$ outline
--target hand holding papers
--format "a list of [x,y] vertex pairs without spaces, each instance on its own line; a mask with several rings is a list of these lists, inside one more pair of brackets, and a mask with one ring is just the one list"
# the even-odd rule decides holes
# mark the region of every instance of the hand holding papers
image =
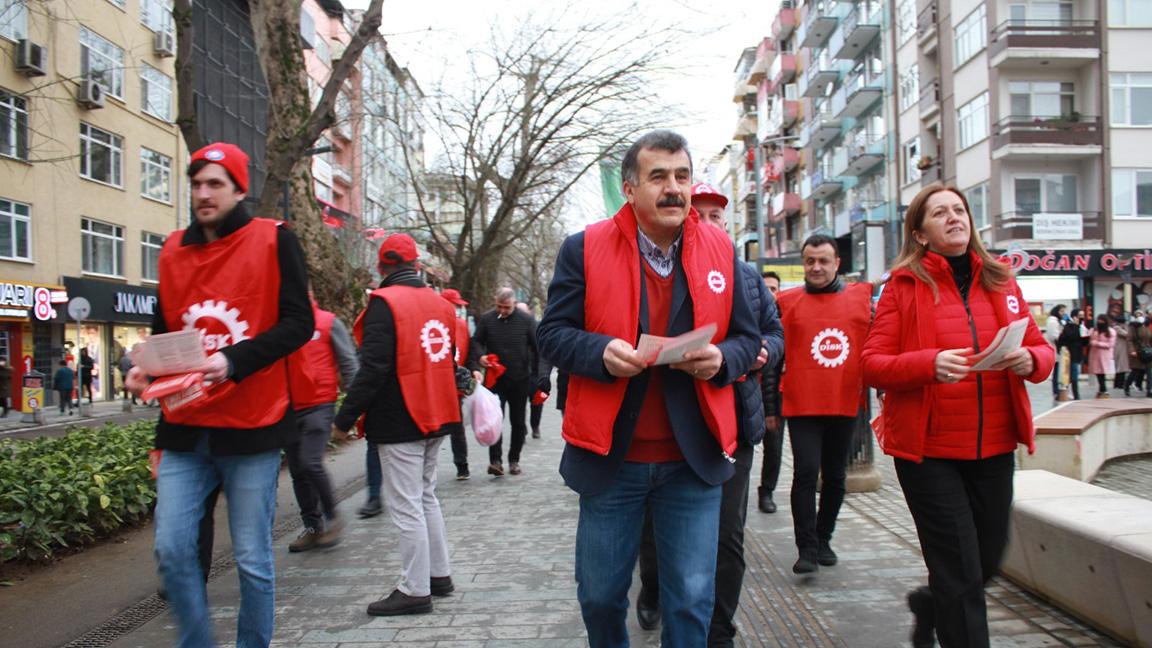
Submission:
[[209,362],[203,346],[201,330],[191,330],[152,335],[136,345],[130,353],[133,364],[150,376],[161,378],[147,387],[140,396],[146,400],[159,399],[166,414],[208,396],[203,372]]
[[641,335],[637,348],[637,352],[648,366],[670,364],[684,361],[686,353],[707,347],[716,331],[717,325],[713,323],[673,338],[654,336],[645,334]]
[[1005,367],[997,367],[1009,354],[1021,348],[1022,342],[1030,320],[1029,318],[1022,318],[1014,321],[1000,329],[994,339],[981,353],[971,356],[970,361],[972,363],[971,370],[976,371],[987,371],[1003,369]]

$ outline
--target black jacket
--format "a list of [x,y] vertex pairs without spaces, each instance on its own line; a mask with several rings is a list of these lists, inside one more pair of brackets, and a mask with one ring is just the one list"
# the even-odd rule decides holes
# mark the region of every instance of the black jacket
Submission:
[[477,319],[471,346],[478,355],[495,354],[499,356],[500,362],[506,369],[500,380],[515,381],[531,379],[535,385],[539,365],[536,334],[537,323],[532,316],[514,308],[511,315],[502,319],[495,310],[488,311]]
[[1080,334],[1081,324],[1070,321],[1063,326],[1064,327],[1057,341],[1057,348],[1067,348],[1069,352],[1070,361],[1078,364],[1084,361],[1085,338],[1082,338]]
[[[231,366],[230,379],[237,382],[289,355],[308,341],[314,329],[313,311],[307,292],[308,277],[302,249],[296,235],[285,226],[278,230],[277,241],[280,284],[278,303],[279,317],[275,325],[257,336],[221,349]],[[203,432],[209,434],[209,448],[212,455],[239,455],[259,453],[292,444],[298,436],[294,415],[290,407],[282,420],[266,427],[245,429],[202,427],[169,423],[161,416],[157,426],[156,448],[178,451],[192,451]],[[222,237],[230,235],[250,223],[252,219],[241,204],[225,218],[216,231]],[[182,246],[202,244],[207,241],[202,227],[196,221],[183,233]],[[152,333],[163,333],[168,331],[158,298],[152,323]],[[221,267],[220,272],[227,272],[227,267]],[[253,403],[253,407],[260,407],[262,403]]]
[[[387,444],[403,443],[442,436],[462,429],[461,423],[450,423],[427,435],[421,432],[409,413],[395,371],[396,345],[395,323],[390,307],[384,299],[372,298],[364,316],[359,369],[334,420],[335,426],[342,430],[350,430],[362,414],[365,418],[365,435],[369,442]],[[427,287],[414,271],[401,270],[390,275],[381,282],[380,287],[390,286]]]
[[[768,350],[768,360],[764,368],[778,366],[783,353],[783,330],[774,299],[753,267],[744,262],[737,264],[743,274],[747,299],[756,317],[763,346]],[[739,431],[739,440],[742,445],[756,445],[763,439],[765,432],[764,418],[766,414],[761,382],[762,369],[749,372],[745,380],[734,383]]]

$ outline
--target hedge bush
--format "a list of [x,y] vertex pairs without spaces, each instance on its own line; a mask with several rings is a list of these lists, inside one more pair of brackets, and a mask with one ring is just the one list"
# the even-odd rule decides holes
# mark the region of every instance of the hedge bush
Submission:
[[62,549],[83,545],[126,524],[138,522],[150,513],[156,498],[155,484],[151,475],[148,453],[154,438],[155,421],[145,420],[126,425],[106,425],[100,428],[72,428],[64,437],[0,441],[0,562],[18,559],[47,561]]

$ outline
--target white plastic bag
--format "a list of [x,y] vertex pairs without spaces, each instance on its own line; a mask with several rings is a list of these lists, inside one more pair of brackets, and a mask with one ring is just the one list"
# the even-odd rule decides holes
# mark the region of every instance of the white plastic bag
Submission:
[[470,414],[470,419],[473,432],[478,443],[483,446],[492,446],[501,439],[503,420],[503,415],[499,397],[483,386],[477,385],[473,394],[468,397],[469,402],[467,408]]

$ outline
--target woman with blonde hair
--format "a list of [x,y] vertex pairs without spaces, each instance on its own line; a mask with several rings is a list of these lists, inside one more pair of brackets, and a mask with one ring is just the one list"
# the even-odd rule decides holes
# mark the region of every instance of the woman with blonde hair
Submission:
[[1014,452],[1019,443],[1034,449],[1031,407],[1024,381],[1043,382],[1053,368],[1054,352],[1033,321],[1028,324],[1023,344],[987,370],[973,371],[973,365],[1001,328],[1017,319],[1032,319],[1021,292],[1007,265],[991,257],[976,233],[966,198],[956,188],[933,182],[913,199],[906,214],[903,247],[890,273],[861,357],[865,383],[884,392],[879,444],[884,452],[894,457],[896,472],[916,525],[930,583],[909,593],[908,602],[915,618],[913,646],[932,646],[934,636],[944,648],[985,648],[990,645],[983,585],[997,572],[1007,539],[1013,488]]

